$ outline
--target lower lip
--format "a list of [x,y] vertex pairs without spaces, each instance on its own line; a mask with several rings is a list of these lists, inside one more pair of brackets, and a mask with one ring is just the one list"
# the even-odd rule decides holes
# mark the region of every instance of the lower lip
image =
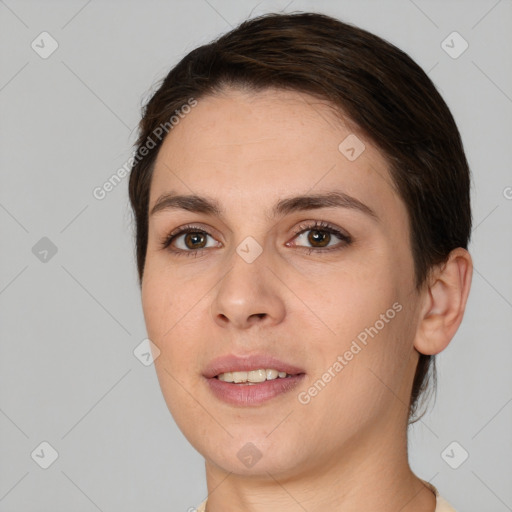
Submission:
[[232,405],[243,406],[249,406],[258,405],[267,401],[277,396],[291,391],[298,386],[306,374],[301,374],[285,378],[279,378],[258,383],[248,384],[237,384],[222,381],[216,378],[207,378],[210,389],[216,397],[223,401]]

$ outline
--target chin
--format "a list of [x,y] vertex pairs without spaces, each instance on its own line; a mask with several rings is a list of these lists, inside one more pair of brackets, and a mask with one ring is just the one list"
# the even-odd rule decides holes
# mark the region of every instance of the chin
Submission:
[[[246,431],[238,433],[231,431],[234,437],[223,436],[223,440],[209,439],[207,445],[195,448],[211,463],[219,467],[224,471],[246,476],[259,476],[268,478],[268,473],[275,475],[291,474],[297,466],[298,461],[297,452],[297,443],[283,443],[284,439],[277,436],[273,439],[275,432],[270,435],[260,433],[252,435]],[[285,437],[290,441],[290,435]]]

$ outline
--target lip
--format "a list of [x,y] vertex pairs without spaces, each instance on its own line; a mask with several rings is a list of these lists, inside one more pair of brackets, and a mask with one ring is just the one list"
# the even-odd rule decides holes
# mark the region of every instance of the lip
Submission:
[[243,407],[260,405],[278,396],[282,396],[296,388],[305,378],[304,373],[285,378],[278,378],[273,380],[250,384],[244,383],[237,384],[222,381],[216,378],[210,378],[206,380],[210,390],[215,397],[230,405]]
[[[210,362],[203,374],[210,390],[214,396],[226,403],[236,406],[256,406],[268,401],[273,398],[291,391],[302,382],[305,377],[305,371],[297,366],[282,361],[268,354],[257,354],[242,356],[231,354],[219,357]],[[215,377],[222,373],[237,371],[248,371],[258,369],[273,369],[293,376],[285,378],[279,378],[259,383],[242,383],[236,384],[219,380]]]
[[215,359],[210,362],[202,375],[209,379],[213,378],[222,373],[238,371],[247,371],[261,369],[272,369],[292,375],[302,374],[306,372],[297,366],[284,362],[268,354],[257,354],[242,356],[238,356],[234,354],[229,354]]

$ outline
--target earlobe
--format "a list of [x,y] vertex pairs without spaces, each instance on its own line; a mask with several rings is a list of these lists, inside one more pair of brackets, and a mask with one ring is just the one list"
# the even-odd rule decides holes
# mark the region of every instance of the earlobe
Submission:
[[472,260],[468,251],[462,248],[457,248],[451,252],[446,262],[434,270],[424,291],[424,301],[417,329],[414,345],[418,352],[428,355],[434,355],[445,349],[455,334],[462,321],[470,289],[473,269]]

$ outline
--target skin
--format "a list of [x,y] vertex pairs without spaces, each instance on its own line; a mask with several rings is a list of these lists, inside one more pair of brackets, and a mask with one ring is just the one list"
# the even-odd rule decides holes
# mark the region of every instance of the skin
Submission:
[[[208,490],[207,512],[262,511],[377,510],[383,512],[434,512],[435,496],[412,472],[407,461],[407,409],[419,352],[436,354],[446,347],[461,322],[471,279],[471,257],[462,249],[454,250],[446,264],[435,269],[422,290],[416,290],[407,211],[390,178],[385,159],[369,140],[341,120],[327,103],[298,92],[271,90],[256,92],[227,89],[220,94],[199,99],[196,107],[175,126],[159,151],[152,180],[149,210],[164,193],[197,194],[218,200],[225,211],[223,218],[182,210],[163,210],[150,216],[147,255],[142,286],[142,304],[149,337],[160,350],[155,365],[163,396],[180,430],[205,459]],[[232,406],[213,396],[202,373],[211,359],[230,353],[240,354],[267,353],[304,369],[306,376],[300,387],[257,406]],[[334,191],[344,191],[371,208],[379,219],[352,208],[328,208],[297,212],[270,220],[265,214],[282,197]],[[357,335],[377,322],[396,302],[403,307],[307,405],[299,402],[298,395],[309,388],[346,352]],[[297,236],[298,226],[311,224],[323,220],[351,235],[351,245],[323,231],[329,248],[337,246],[339,250],[306,253],[308,248],[323,247],[308,239],[314,229]],[[169,252],[205,246],[179,236],[167,250],[161,246],[166,234],[191,222],[205,230],[207,247],[195,257]],[[341,141],[355,132],[366,148],[355,161],[350,161],[337,149]],[[250,264],[238,255],[236,247],[249,235],[261,245],[262,253]],[[261,452],[261,459],[249,469],[236,455],[250,441]]]

